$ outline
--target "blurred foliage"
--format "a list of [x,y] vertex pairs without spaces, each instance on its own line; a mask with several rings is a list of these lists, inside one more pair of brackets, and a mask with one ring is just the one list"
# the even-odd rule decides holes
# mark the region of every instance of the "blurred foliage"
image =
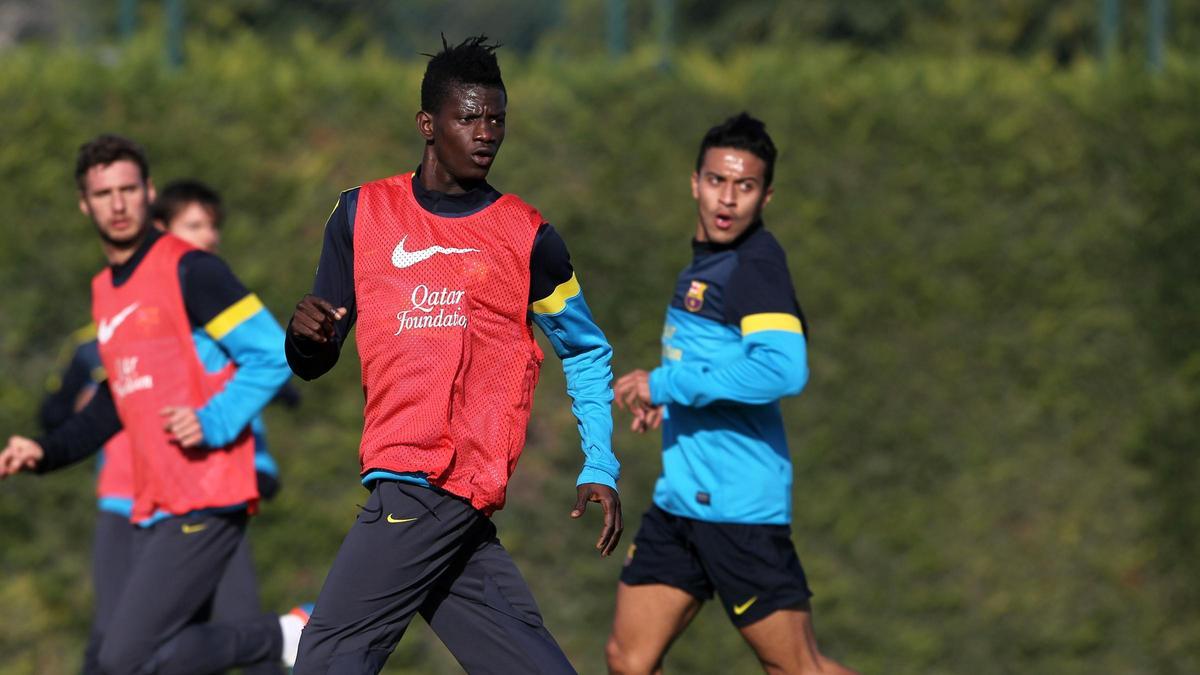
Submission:
[[[616,348],[616,372],[656,363],[661,318],[676,272],[687,262],[694,212],[687,185],[698,139],[711,124],[745,107],[766,120],[782,153],[767,222],[783,244],[812,329],[809,390],[784,404],[796,467],[794,536],[812,583],[819,640],[825,652],[866,673],[1200,673],[1200,603],[1195,589],[1200,381],[1200,284],[1193,267],[1200,254],[1200,63],[1176,55],[1157,79],[1131,64],[1102,71],[1087,59],[1064,71],[1045,59],[1020,61],[989,55],[870,54],[849,46],[769,45],[728,50],[682,49],[665,70],[650,48],[622,60],[563,57],[556,47],[501,52],[510,94],[508,139],[492,176],[494,184],[535,204],[565,236],[592,309]],[[422,62],[393,59],[381,42],[348,51],[306,32],[272,43],[233,26],[219,39],[192,38],[186,68],[163,68],[160,37],[149,35],[119,50],[20,47],[0,57],[0,201],[9,213],[0,254],[5,329],[0,335],[0,429],[30,432],[42,386],[65,335],[87,317],[87,278],[103,264],[93,231],[76,207],[71,171],[77,145],[102,130],[127,133],[148,146],[157,182],[194,175],[220,188],[229,209],[224,251],[237,273],[284,319],[311,282],[327,215],[340,189],[416,167],[421,145],[413,127]],[[599,514],[570,522],[579,441],[552,356],[539,390],[528,446],[498,521],[502,539],[526,574],[550,626],[582,673],[600,673],[619,563],[594,556]],[[285,487],[251,527],[265,603],[278,611],[314,597],[364,494],[356,481],[362,398],[353,349],[331,374],[309,385],[299,413],[272,408],[266,414]],[[89,620],[88,541],[94,508],[90,468],[47,477],[19,477],[0,485],[0,674],[75,673]],[[666,667],[684,673],[756,672],[756,661],[717,607],[709,606],[674,647]],[[657,438],[633,437],[619,415],[615,443],[624,465],[622,492],[630,541],[659,469]],[[388,673],[456,672],[453,660],[418,620],[389,663]],[[899,7],[962,6],[970,3],[899,3]],[[867,12],[870,3],[845,3],[844,12]]]
[[[406,0],[400,3],[371,0],[227,0],[207,2],[181,0],[186,5],[188,31],[209,36],[229,36],[248,29],[271,40],[286,39],[301,31],[315,35],[326,45],[353,52],[377,42],[404,59],[434,49],[439,31],[455,39],[482,31],[503,37],[510,50],[527,53],[544,46],[571,55],[596,54],[606,49],[609,7],[614,1],[625,7],[622,29],[635,44],[655,44],[664,33],[677,45],[720,54],[741,44],[827,42],[873,52],[912,50],[944,54],[979,52],[1046,59],[1064,66],[1096,52],[1101,0],[819,0],[780,3],[773,0],[514,0],[481,3],[468,0]],[[118,34],[120,0],[8,0],[9,14],[0,14],[0,46],[11,33],[17,40],[112,41]],[[1200,0],[1168,0],[1168,47],[1190,53],[1200,50]],[[1119,29],[1122,49],[1138,58],[1144,54],[1149,0],[1120,0]],[[162,25],[165,0],[133,0],[136,22],[144,27]]]

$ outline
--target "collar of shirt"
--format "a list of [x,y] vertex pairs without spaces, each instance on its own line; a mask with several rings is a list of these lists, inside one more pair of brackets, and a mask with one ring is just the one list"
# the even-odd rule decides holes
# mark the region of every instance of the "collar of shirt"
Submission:
[[110,265],[114,286],[119,286],[129,279],[133,272],[155,242],[162,236],[162,232],[151,226],[142,242],[132,256],[125,262],[118,265]]
[[482,182],[461,194],[450,194],[425,188],[420,180],[421,170],[419,165],[412,180],[413,193],[419,204],[426,210],[436,215],[453,217],[470,215],[483,209],[500,198],[501,194],[486,182]]
[[734,240],[728,243],[717,243],[692,239],[692,246],[694,257],[700,257],[711,254],[736,249],[756,233],[764,228],[763,220],[759,219],[753,222],[749,227]]

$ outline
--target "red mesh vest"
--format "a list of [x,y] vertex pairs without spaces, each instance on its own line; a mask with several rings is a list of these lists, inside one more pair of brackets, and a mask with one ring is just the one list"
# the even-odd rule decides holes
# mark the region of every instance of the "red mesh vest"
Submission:
[[124,431],[120,431],[109,440],[104,446],[103,462],[98,475],[96,487],[96,497],[132,498],[134,492],[132,458],[132,450],[129,439],[129,435]]
[[114,287],[108,267],[92,279],[92,307],[101,359],[106,371],[116,408],[133,450],[133,521],[144,520],[161,510],[178,516],[195,510],[249,503],[252,510],[258,498],[254,469],[254,439],[249,426],[229,447],[186,450],[171,442],[158,412],[167,405],[200,408],[237,371],[233,363],[214,375],[206,372],[196,352],[177,274],[179,259],[194,248],[169,234],[159,237],[122,287]]
[[360,459],[364,471],[423,472],[431,484],[468,500],[487,515],[503,507],[506,486],[523,448],[533,392],[543,356],[533,337],[528,316],[531,249],[542,216],[513,194],[504,196],[476,214],[458,218],[443,218],[425,211],[412,195],[412,172],[361,186],[353,234],[355,290],[358,310],[357,335],[365,403]]

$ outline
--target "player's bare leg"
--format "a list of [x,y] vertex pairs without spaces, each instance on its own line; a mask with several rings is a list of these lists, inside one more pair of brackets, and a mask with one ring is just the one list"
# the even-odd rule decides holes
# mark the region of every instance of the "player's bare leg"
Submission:
[[755,652],[765,672],[774,675],[806,675],[810,674],[857,675],[853,671],[822,655],[817,646],[810,607],[806,604],[795,608],[776,611],[759,621],[739,630]]
[[615,675],[646,675],[662,672],[662,660],[671,643],[687,626],[696,615],[701,605],[700,601],[690,594],[677,588],[662,584],[630,585],[619,582],[613,629],[606,647],[606,655],[609,672]]

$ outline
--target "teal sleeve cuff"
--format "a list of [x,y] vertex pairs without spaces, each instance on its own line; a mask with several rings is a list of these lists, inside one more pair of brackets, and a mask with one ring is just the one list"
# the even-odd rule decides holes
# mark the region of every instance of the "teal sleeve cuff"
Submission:
[[671,402],[667,393],[667,375],[666,369],[660,366],[649,373],[649,385],[652,405],[663,405]]
[[214,411],[207,407],[204,407],[196,410],[196,414],[202,430],[205,445],[209,447],[220,447],[227,444],[234,439],[225,440],[227,433]]
[[613,475],[602,469],[595,467],[585,466],[579,475],[576,483],[577,487],[587,483],[592,483],[604,485],[617,491],[617,481],[619,476]]

